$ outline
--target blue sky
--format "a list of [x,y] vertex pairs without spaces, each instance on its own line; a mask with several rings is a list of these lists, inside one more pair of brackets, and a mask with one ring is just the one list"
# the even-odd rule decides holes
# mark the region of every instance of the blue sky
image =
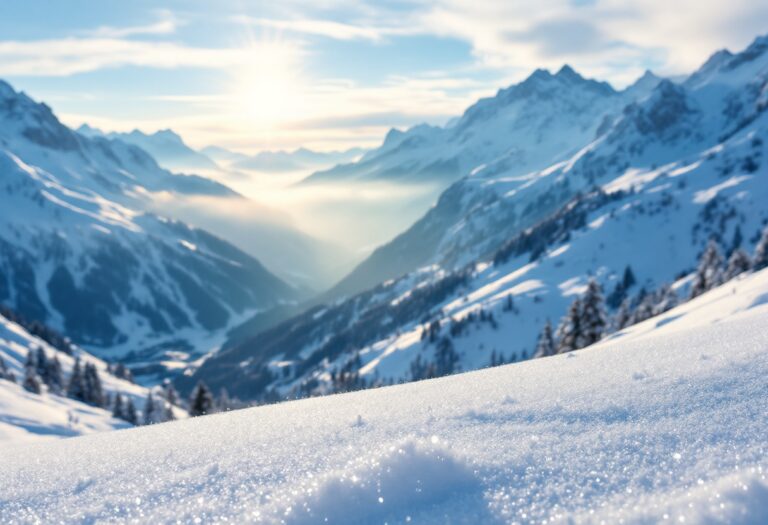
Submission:
[[538,67],[555,69],[568,62],[584,75],[606,79],[621,88],[649,68],[661,74],[675,75],[690,72],[718,48],[742,49],[757,35],[768,31],[768,6],[751,0],[732,0],[726,8],[722,2],[683,0],[543,0],[534,4],[526,1],[455,0],[367,2],[344,0],[286,1],[146,1],[27,0],[0,3],[0,77],[51,105],[68,125],[86,122],[110,130],[174,128],[196,147],[213,143],[245,151],[304,146],[326,149],[377,144],[389,127],[406,127],[423,121],[440,123],[459,113],[473,101],[522,78]]

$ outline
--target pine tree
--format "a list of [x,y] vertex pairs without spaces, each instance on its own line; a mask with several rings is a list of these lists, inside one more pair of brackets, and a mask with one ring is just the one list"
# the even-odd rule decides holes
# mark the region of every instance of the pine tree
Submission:
[[577,343],[578,348],[583,348],[591,345],[602,339],[607,325],[604,307],[604,302],[601,288],[595,279],[590,279],[587,289],[581,301],[581,319],[580,323],[581,331],[581,336]]
[[632,317],[633,313],[630,304],[630,299],[626,297],[620,304],[613,321],[613,329],[617,331],[625,328],[631,325]]
[[14,383],[16,382],[16,378],[12,371],[8,368],[5,362],[0,355],[0,379],[4,379]]
[[22,385],[24,389],[32,393],[37,394],[42,394],[42,386],[41,381],[35,369],[31,367],[27,366],[25,369],[25,375],[24,380]]
[[664,284],[655,295],[655,304],[652,310],[652,316],[659,315],[668,311],[675,307],[679,304],[679,299],[676,292],[669,284]]
[[42,381],[37,372],[37,353],[35,349],[30,349],[27,354],[24,370],[24,379],[22,383],[23,388],[32,393],[39,394],[42,392]]
[[450,338],[443,336],[438,343],[435,352],[435,358],[436,372],[437,376],[443,376],[453,374],[456,368],[456,364],[459,362],[459,357]]
[[768,267],[768,226],[763,230],[761,238],[756,246],[752,266],[755,271],[758,271]]
[[39,346],[34,350],[35,354],[35,362],[36,372],[38,376],[43,383],[47,385],[49,384],[48,373],[48,359],[46,354],[42,347]]
[[114,418],[125,420],[126,418],[125,410],[124,408],[122,395],[118,392],[115,396],[113,410],[112,414]]
[[735,249],[732,253],[728,261],[724,277],[726,281],[730,280],[741,274],[750,270],[752,263],[748,254],[743,249]]
[[86,391],[80,358],[78,357],[75,362],[72,374],[71,374],[67,389],[67,396],[78,401],[86,401]]
[[226,388],[222,387],[220,390],[219,395],[217,399],[217,407],[218,411],[223,412],[229,411],[233,408],[231,399]]
[[573,351],[579,348],[578,344],[582,337],[581,318],[581,301],[577,297],[571,304],[568,311],[559,324],[556,332],[557,346],[557,352],[562,354]]
[[547,320],[539,336],[534,354],[534,357],[545,357],[555,355],[557,351],[556,343],[554,337],[551,322]]
[[720,284],[722,277],[723,258],[716,242],[712,239],[708,244],[700,259],[699,265],[692,285],[690,298],[694,298],[715,287]]
[[53,359],[48,359],[45,378],[50,391],[57,394],[61,394],[64,388],[63,372],[60,361],[58,360],[58,356],[54,356]]
[[189,415],[192,417],[200,416],[212,413],[214,406],[213,398],[209,389],[204,382],[200,381],[193,391],[190,400],[190,406]]
[[644,291],[640,295],[639,303],[635,308],[632,314],[630,324],[634,325],[649,319],[655,315],[656,305],[657,301],[654,293],[645,293]]
[[94,406],[101,407],[105,406],[105,400],[102,386],[98,371],[95,365],[91,363],[86,363],[84,370],[85,398],[86,402]]
[[124,419],[128,422],[133,425],[138,425],[138,418],[136,410],[132,400],[130,397],[127,397],[125,409],[125,417]]
[[166,403],[165,410],[165,414],[164,421],[171,421],[175,419],[173,407],[178,404],[178,394],[170,380],[165,380],[164,385],[164,390]]
[[143,413],[144,421],[144,425],[149,425],[158,422],[157,419],[158,415],[156,412],[157,408],[156,408],[152,392],[150,391],[147,397],[145,404]]

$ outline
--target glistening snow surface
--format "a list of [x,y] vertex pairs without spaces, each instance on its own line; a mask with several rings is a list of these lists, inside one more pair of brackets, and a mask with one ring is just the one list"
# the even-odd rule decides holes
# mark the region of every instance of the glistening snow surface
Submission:
[[330,523],[628,523],[765,523],[768,518],[765,400],[768,396],[768,270],[731,282],[680,307],[580,352],[418,383],[299,401],[153,426],[4,449],[0,457],[0,523],[71,521],[207,522]]

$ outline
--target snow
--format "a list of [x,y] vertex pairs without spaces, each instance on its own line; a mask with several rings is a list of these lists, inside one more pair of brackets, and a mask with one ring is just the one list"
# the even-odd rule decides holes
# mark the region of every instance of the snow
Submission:
[[75,521],[322,523],[501,523],[763,523],[768,515],[766,463],[768,343],[768,270],[732,281],[661,316],[634,326],[590,348],[568,354],[410,384],[292,402],[135,429],[93,435],[48,443],[7,446],[0,458],[0,522]]

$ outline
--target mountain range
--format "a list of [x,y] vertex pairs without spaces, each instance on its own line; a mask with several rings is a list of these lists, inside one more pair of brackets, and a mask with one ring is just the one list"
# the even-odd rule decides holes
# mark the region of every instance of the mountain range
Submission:
[[[689,296],[698,260],[710,240],[726,255],[753,249],[768,221],[768,184],[764,176],[768,134],[768,37],[760,37],[741,53],[719,52],[680,84],[646,75],[637,86],[619,93],[603,83],[583,79],[567,66],[555,75],[539,70],[524,81],[473,107],[448,129],[416,127],[408,139],[391,135],[380,151],[369,152],[358,164],[334,172],[349,174],[404,145],[413,166],[433,166],[439,150],[458,159],[455,136],[481,140],[465,131],[485,123],[508,149],[472,168],[469,160],[457,160],[457,173],[465,173],[411,229],[378,250],[314,308],[269,328],[260,323],[258,333],[240,333],[178,383],[184,389],[201,378],[216,387],[224,384],[242,399],[272,399],[309,395],[417,379],[424,366],[436,366],[448,353],[452,370],[466,370],[533,357],[545,322],[557,324],[575,298],[584,294],[593,278],[608,296],[611,316],[623,298],[636,307],[650,297],[683,300]],[[375,171],[375,176],[406,177],[406,172]]]
[[98,137],[88,138],[62,125],[47,106],[13,90],[7,83],[0,83],[0,201],[2,229],[0,236],[0,301],[27,318],[44,322],[67,334],[73,341],[97,353],[112,358],[139,355],[157,365],[168,348],[157,350],[158,343],[173,341],[174,357],[166,363],[189,358],[190,338],[197,343],[237,323],[245,314],[300,298],[302,292],[270,273],[258,260],[204,230],[156,213],[155,194],[167,194],[180,198],[240,198],[231,189],[200,176],[177,175],[163,169],[143,150],[126,142]]

